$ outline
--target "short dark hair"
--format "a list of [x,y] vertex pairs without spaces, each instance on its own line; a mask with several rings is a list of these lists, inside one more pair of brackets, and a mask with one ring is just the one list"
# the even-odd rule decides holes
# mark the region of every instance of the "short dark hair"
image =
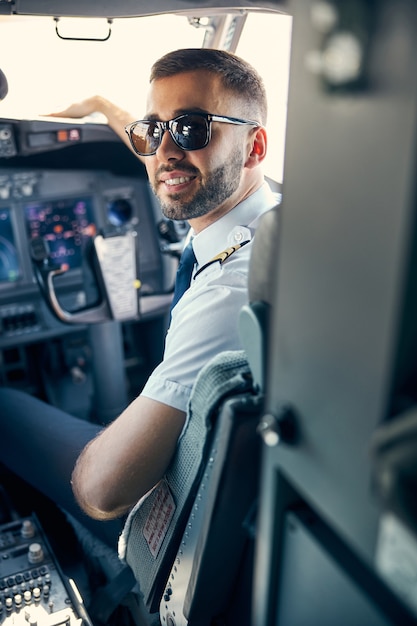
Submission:
[[264,83],[258,72],[247,62],[233,53],[222,50],[203,48],[188,48],[169,52],[156,61],[151,69],[150,82],[161,78],[173,76],[182,73],[197,70],[204,70],[219,76],[225,89],[229,90],[237,95],[243,100],[247,102],[249,111],[259,112],[260,120],[265,125],[267,116],[267,98]]

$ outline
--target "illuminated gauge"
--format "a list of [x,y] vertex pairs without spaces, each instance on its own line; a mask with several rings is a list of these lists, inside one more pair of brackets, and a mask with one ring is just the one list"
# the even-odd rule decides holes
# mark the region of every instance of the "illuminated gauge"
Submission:
[[133,212],[131,202],[125,199],[117,199],[112,201],[108,205],[108,219],[111,224],[115,226],[121,226],[125,224],[131,220]]

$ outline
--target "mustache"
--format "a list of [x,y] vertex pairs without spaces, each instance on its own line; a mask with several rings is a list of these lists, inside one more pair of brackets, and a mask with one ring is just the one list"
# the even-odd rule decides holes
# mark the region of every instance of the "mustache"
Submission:
[[156,172],[155,177],[158,178],[161,174],[165,173],[169,173],[175,171],[177,172],[180,171],[188,175],[195,176],[199,174],[199,170],[193,166],[186,165],[182,164],[176,164],[171,166],[161,165]]

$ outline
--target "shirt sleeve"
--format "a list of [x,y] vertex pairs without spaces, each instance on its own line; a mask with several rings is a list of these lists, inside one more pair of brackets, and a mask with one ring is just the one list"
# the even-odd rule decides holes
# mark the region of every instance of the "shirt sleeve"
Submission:
[[222,351],[242,349],[238,331],[238,318],[241,308],[247,301],[247,273],[249,250],[241,250],[242,254],[233,255],[224,265],[216,263],[206,269],[197,278],[172,311],[172,321],[167,334],[163,361],[152,373],[141,394],[186,412],[191,390],[197,375],[203,366],[213,357]]

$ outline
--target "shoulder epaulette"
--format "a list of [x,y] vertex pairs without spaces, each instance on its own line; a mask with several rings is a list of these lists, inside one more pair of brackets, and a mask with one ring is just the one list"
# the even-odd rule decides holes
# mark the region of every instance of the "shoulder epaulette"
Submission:
[[250,240],[246,240],[241,243],[234,245],[219,253],[199,269],[194,276],[194,279],[204,270],[209,266],[217,262],[218,262],[222,265],[230,256],[245,245],[250,242]]

